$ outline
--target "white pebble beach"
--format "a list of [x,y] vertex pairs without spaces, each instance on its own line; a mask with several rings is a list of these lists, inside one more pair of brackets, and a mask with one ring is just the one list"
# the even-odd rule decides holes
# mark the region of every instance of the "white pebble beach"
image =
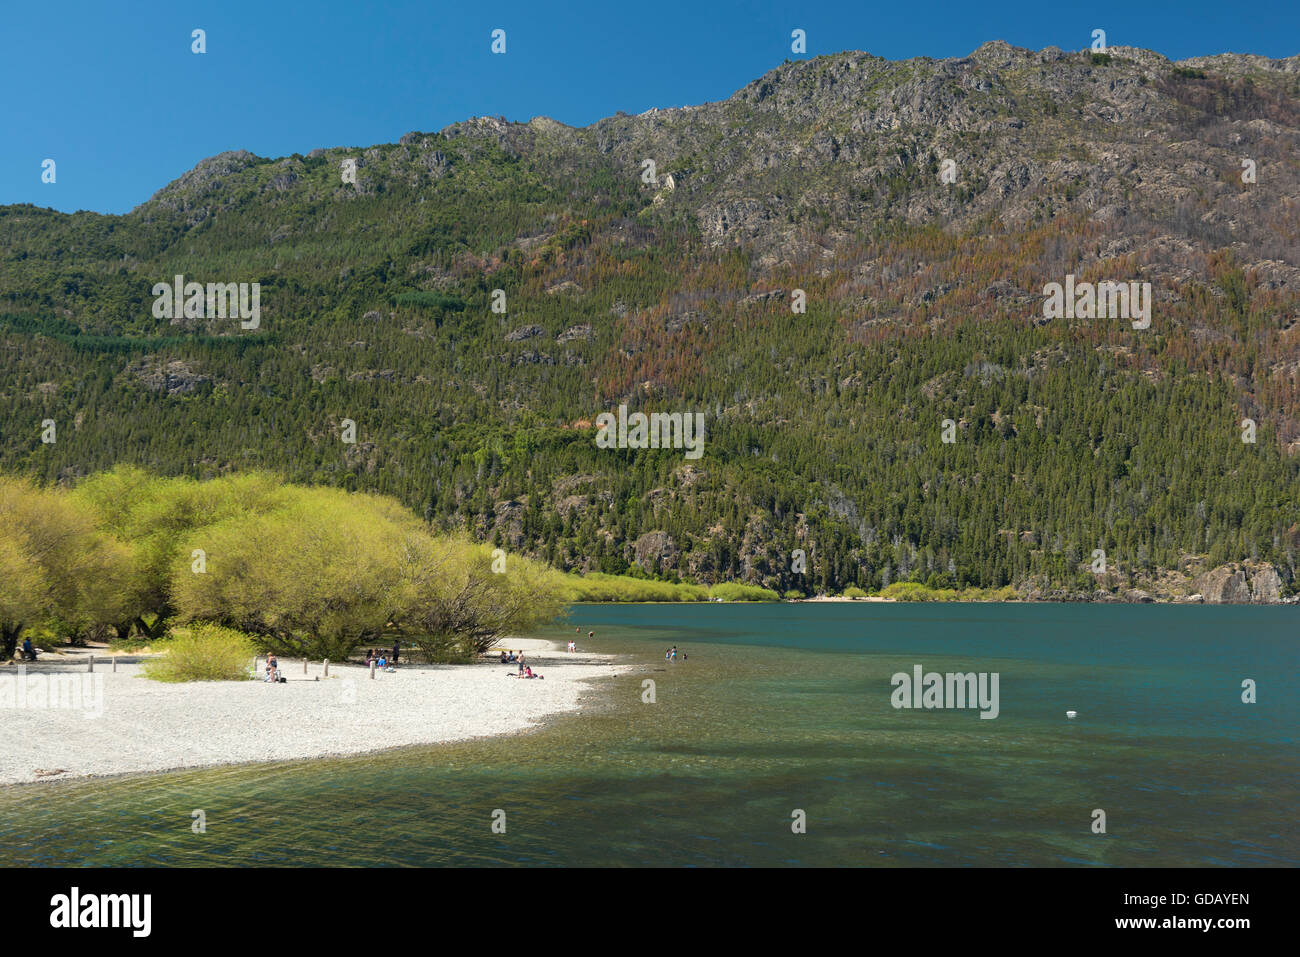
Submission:
[[[108,659],[98,659],[93,675],[79,674],[86,700],[77,708],[36,705],[30,692],[16,700],[18,665],[0,667],[0,718],[5,722],[4,745],[0,750],[0,785],[253,762],[353,755],[396,747],[440,743],[530,730],[550,716],[579,710],[586,699],[599,692],[599,682],[629,669],[614,662],[614,656],[558,650],[546,640],[514,638],[502,645],[524,650],[528,663],[545,678],[531,680],[506,677],[517,667],[487,662],[463,665],[401,665],[395,673],[378,673],[372,681],[365,666],[331,664],[329,677],[321,680],[322,662],[311,662],[305,677],[301,659],[280,662],[288,683],[274,684],[262,681],[163,683],[142,677],[139,664],[120,664],[114,673]],[[72,667],[43,661],[25,672],[28,684],[36,674],[73,673]],[[93,715],[90,690],[102,688],[102,714]]]

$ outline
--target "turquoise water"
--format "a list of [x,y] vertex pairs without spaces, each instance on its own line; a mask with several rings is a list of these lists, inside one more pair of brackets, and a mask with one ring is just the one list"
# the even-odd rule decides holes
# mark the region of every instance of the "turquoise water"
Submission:
[[[1293,607],[846,604],[576,606],[569,622],[545,633],[565,641],[575,626],[598,635],[582,647],[629,656],[636,672],[607,682],[580,715],[560,717],[536,733],[338,760],[286,763],[0,789],[0,863],[11,865],[435,865],[450,864],[657,865],[777,865],[1293,866],[1300,863],[1297,630],[1300,614]],[[919,664],[927,671],[998,672],[1000,716],[981,721],[976,710],[903,710],[892,708],[890,676]],[[1258,682],[1258,703],[1241,703],[1241,683]],[[207,833],[191,833],[191,810],[206,811]],[[670,643],[690,655],[684,663],[663,660]],[[1095,808],[1106,813],[1106,834],[1091,832]],[[806,834],[791,831],[794,811],[806,814]],[[643,702],[644,680],[655,681],[655,703]],[[497,809],[505,812],[506,833],[491,830]]]

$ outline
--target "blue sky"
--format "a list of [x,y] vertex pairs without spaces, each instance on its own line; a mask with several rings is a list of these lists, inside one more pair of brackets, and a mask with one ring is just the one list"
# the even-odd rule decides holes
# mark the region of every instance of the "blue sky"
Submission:
[[[28,202],[65,211],[125,212],[207,156],[241,147],[263,156],[281,156],[322,146],[361,146],[394,141],[409,130],[435,130],[472,115],[501,115],[520,121],[542,114],[579,126],[609,114],[722,99],[790,56],[790,33],[795,28],[806,30],[809,56],[856,48],[890,58],[964,56],[985,40],[1000,39],[1024,47],[1087,48],[1094,27],[1106,30],[1108,44],[1148,47],[1175,59],[1227,51],[1282,57],[1300,52],[1300,3],[1269,0],[1260,3],[1020,2],[696,2],[623,0],[490,3],[317,0],[292,4],[268,0],[74,2],[10,0],[0,23],[0,203]],[[491,31],[506,29],[506,54],[491,54]],[[191,30],[206,30],[207,53],[191,53]],[[56,160],[56,183],[41,183],[42,161]]]

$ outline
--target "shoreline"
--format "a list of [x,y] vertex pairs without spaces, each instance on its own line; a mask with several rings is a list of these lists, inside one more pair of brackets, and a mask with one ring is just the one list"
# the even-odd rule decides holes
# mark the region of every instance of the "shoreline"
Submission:
[[[556,641],[533,638],[509,638],[506,647],[524,651],[529,664],[545,678],[526,680],[505,677],[516,668],[489,661],[458,665],[409,665],[371,679],[365,666],[332,664],[330,677],[320,680],[321,664],[310,664],[304,677],[300,658],[282,664],[288,683],[271,685],[263,681],[160,683],[140,676],[138,663],[119,666],[118,672],[97,668],[93,674],[56,662],[24,672],[29,685],[53,684],[30,680],[37,675],[73,676],[81,694],[78,707],[14,707],[11,700],[0,696],[0,715],[5,718],[7,745],[0,753],[0,788],[104,777],[159,773],[244,764],[355,757],[379,752],[540,730],[550,718],[579,713],[595,690],[595,681],[628,673],[635,665],[617,661],[619,656],[580,651],[571,655]],[[12,692],[19,672],[17,666],[0,669],[0,680]]]

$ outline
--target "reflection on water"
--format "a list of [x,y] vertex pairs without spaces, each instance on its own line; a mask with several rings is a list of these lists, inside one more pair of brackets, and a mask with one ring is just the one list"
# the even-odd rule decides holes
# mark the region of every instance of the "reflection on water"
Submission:
[[[630,655],[639,671],[604,682],[578,715],[562,717],[536,733],[335,760],[262,765],[0,789],[0,861],[6,864],[333,865],[555,864],[560,865],[1292,865],[1300,863],[1294,820],[1300,780],[1294,737],[1298,702],[1293,609],[1094,606],[854,606],[591,606],[574,609],[573,622],[598,631],[592,649]],[[889,706],[890,676],[917,663],[937,671],[998,671],[1002,715],[981,721],[977,711],[899,711]],[[1260,704],[1240,704],[1241,678],[1260,680]],[[1091,834],[1092,811],[1106,810],[1107,834]],[[662,660],[669,643],[690,654],[685,663]],[[206,812],[207,833],[190,831],[195,808]],[[807,834],[791,832],[796,808],[807,814]],[[643,679],[655,680],[656,703],[642,703]],[[506,834],[491,831],[495,809],[506,811]],[[573,624],[550,633],[564,641]]]

